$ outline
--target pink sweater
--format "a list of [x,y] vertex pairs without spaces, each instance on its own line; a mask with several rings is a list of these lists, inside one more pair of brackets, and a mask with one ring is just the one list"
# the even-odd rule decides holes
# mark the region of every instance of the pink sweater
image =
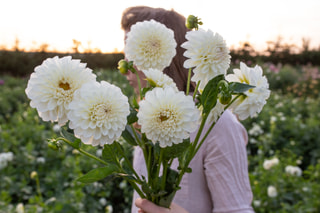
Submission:
[[[242,125],[231,112],[227,110],[223,114],[190,164],[193,173],[186,173],[183,178],[181,184],[181,189],[177,192],[173,202],[181,206],[191,213],[250,213],[254,212],[251,206],[252,197],[252,193],[248,176],[248,167],[246,149],[247,139],[247,133],[245,129]],[[141,148],[136,148],[134,156],[134,167],[138,173],[147,177],[146,172],[146,168]],[[134,204],[134,200],[139,197],[135,191],[133,199],[132,213],[139,212]],[[172,168],[177,168],[179,162],[174,160]],[[190,139],[194,139],[196,133],[192,133]]]

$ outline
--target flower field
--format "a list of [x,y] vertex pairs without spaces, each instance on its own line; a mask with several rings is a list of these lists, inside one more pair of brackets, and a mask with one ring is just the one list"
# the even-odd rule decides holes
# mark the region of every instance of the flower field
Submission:
[[[82,155],[78,152],[63,144],[59,151],[47,141],[59,135],[59,125],[43,122],[39,117],[36,110],[30,107],[25,92],[28,78],[16,78],[8,76],[0,76],[0,212],[93,212],[130,212],[132,188],[126,181],[114,178],[109,178],[90,184],[85,184],[75,181],[79,176],[98,166],[96,162]],[[260,63],[270,84],[271,95],[259,116],[242,121],[249,134],[248,152],[250,179],[254,196],[252,204],[256,212],[309,212],[313,213],[320,212],[320,139],[319,135],[320,129],[320,98],[319,94],[320,86],[320,72],[318,67],[308,65],[296,66],[267,63]],[[132,96],[133,92],[126,80],[117,70],[96,69],[97,80],[104,80],[121,87],[125,95]],[[84,149],[94,155],[101,156],[102,148],[82,145]],[[128,145],[127,154],[132,153]]]

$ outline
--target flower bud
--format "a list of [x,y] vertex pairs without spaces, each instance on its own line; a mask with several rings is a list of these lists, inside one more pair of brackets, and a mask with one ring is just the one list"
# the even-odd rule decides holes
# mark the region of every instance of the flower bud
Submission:
[[219,96],[219,100],[221,104],[225,105],[229,104],[232,98],[232,95],[228,92],[221,92],[220,94],[219,92],[218,98]]
[[35,179],[38,175],[36,171],[32,171],[30,175],[31,180],[32,179]]
[[126,74],[128,71],[128,62],[126,60],[122,59],[118,62],[118,68],[121,74]]
[[59,143],[56,139],[48,139],[48,147],[54,150],[58,150],[61,149],[61,145]]
[[197,25],[202,25],[203,24],[198,17],[197,17],[193,15],[189,15],[186,22],[186,27],[189,29],[194,29],[198,30],[198,28],[199,26]]

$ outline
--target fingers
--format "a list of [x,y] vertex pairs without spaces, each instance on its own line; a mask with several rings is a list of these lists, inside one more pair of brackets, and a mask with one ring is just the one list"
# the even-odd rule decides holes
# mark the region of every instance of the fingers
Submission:
[[138,198],[137,200],[136,198],[135,204],[137,207],[143,210],[141,213],[165,213],[170,212],[169,209],[162,207],[160,207],[149,201],[145,199]]

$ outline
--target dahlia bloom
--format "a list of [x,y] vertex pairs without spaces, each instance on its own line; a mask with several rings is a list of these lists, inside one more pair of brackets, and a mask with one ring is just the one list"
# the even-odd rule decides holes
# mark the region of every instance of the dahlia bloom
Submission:
[[234,74],[230,74],[226,76],[226,80],[232,82],[236,82],[245,83],[256,87],[253,88],[243,93],[247,96],[238,98],[231,106],[234,113],[238,115],[240,120],[243,120],[249,117],[253,117],[255,114],[260,112],[266,103],[266,99],[268,99],[270,95],[269,85],[267,79],[263,74],[262,68],[258,65],[253,68],[247,67],[244,63],[240,62],[240,69],[234,69]]
[[291,175],[300,176],[302,175],[302,171],[300,167],[289,165],[285,167],[285,171],[286,173]]
[[191,96],[187,96],[182,92],[176,92],[172,87],[168,87],[164,88],[155,88],[151,91],[147,92],[144,100],[140,101],[140,106],[138,114],[138,124],[141,125],[141,132],[145,133],[148,139],[149,139],[154,143],[159,142],[160,146],[163,147],[172,146],[172,144],[177,144],[183,142],[183,139],[187,139],[190,133],[196,130],[200,116],[200,114],[193,101]]
[[263,163],[263,167],[265,170],[269,170],[273,167],[279,164],[279,159],[275,157],[271,159],[266,159]]
[[50,121],[54,122],[58,120],[58,124],[62,126],[67,122],[67,114],[69,110],[69,103],[73,100],[74,92],[81,87],[84,83],[96,81],[96,75],[93,74],[91,69],[87,68],[85,63],[80,63],[80,60],[72,59],[70,55],[59,59],[56,55],[56,57],[46,59],[41,65],[36,67],[34,73],[32,73],[25,91],[29,99],[31,99],[30,105],[38,111],[40,117],[45,121]]
[[83,85],[79,90],[77,90],[74,96],[74,100],[69,105],[70,110],[67,117],[70,119],[69,127],[74,130],[75,136],[81,139],[83,143],[95,146],[99,145],[110,144],[115,140],[120,137],[122,132],[125,128],[127,121],[127,117],[129,114],[129,107],[128,98],[122,94],[121,89],[107,82],[103,81],[100,83],[94,82]]
[[167,87],[172,87],[177,93],[178,91],[178,89],[175,83],[172,78],[165,74],[161,71],[157,69],[153,69],[151,68],[147,70],[143,70],[144,75],[145,73],[146,79],[152,86],[164,88]]
[[278,194],[277,190],[274,186],[270,185],[272,186],[268,186],[267,191],[268,196],[272,198],[277,196]]
[[199,89],[203,89],[209,80],[220,74],[226,74],[226,70],[229,68],[231,55],[229,55],[229,51],[224,40],[218,33],[214,33],[210,30],[206,31],[202,29],[195,31],[191,31],[187,32],[186,37],[187,41],[180,46],[185,48],[184,56],[188,58],[184,63],[184,66],[186,69],[195,67],[193,71],[194,74],[191,80],[197,83],[200,81]]
[[132,26],[130,31],[127,34],[126,44],[124,50],[125,56],[129,61],[133,61],[135,66],[141,70],[145,70],[151,68],[162,70],[166,67],[170,65],[172,59],[176,54],[176,42],[174,38],[174,32],[163,24],[160,23],[153,20],[148,21],[138,22]]

